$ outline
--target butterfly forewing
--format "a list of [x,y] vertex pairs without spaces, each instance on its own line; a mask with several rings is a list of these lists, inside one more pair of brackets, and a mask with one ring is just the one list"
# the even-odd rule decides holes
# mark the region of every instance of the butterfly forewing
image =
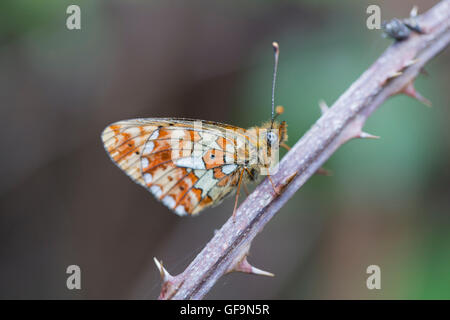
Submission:
[[243,167],[245,155],[239,154],[239,150],[246,150],[239,146],[246,145],[254,146],[255,142],[245,134],[245,130],[219,123],[205,121],[185,119],[155,119],[151,118],[121,121],[110,125],[103,131],[102,138],[106,150],[113,161],[129,176],[137,183],[145,187],[159,200],[179,215],[195,214],[209,206],[218,204],[223,198],[234,190],[237,184],[239,173]]

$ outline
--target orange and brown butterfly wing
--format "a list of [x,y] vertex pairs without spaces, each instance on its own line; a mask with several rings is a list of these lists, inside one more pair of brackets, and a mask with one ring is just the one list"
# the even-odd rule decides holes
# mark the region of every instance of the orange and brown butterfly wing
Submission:
[[232,139],[225,137],[224,130],[243,130],[236,127],[218,123],[197,120],[183,119],[165,119],[151,118],[121,121],[110,125],[102,132],[102,139],[106,150],[113,161],[133,180],[147,189],[159,200],[179,215],[195,214],[207,207],[218,204],[223,198],[234,190],[237,184],[237,178],[242,167],[236,161],[236,145],[238,141],[245,140],[245,136],[240,134]]

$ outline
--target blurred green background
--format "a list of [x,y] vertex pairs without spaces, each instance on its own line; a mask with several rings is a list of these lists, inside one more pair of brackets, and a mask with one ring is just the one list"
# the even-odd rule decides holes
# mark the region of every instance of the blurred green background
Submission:
[[[67,299],[157,298],[161,281],[151,258],[158,257],[172,274],[180,273],[231,214],[233,198],[195,218],[179,218],[118,170],[108,158],[99,139],[102,129],[111,122],[137,117],[186,117],[223,122],[243,127],[253,126],[269,119],[273,55],[271,41],[278,40],[281,48],[276,103],[286,107],[282,118],[288,121],[289,142],[292,146],[320,116],[318,101],[323,98],[330,106],[392,42],[381,37],[381,31],[366,29],[367,5],[380,5],[383,20],[407,16],[414,4],[422,13],[438,1],[310,1],[64,1],[4,0],[0,2],[0,133],[3,143],[0,172],[0,298]],[[275,279],[233,273],[222,278],[206,297],[212,299],[450,299],[450,143],[449,74],[450,56],[448,50],[427,65],[428,76],[420,76],[415,87],[434,103],[431,109],[404,95],[391,98],[367,121],[366,130],[383,138],[373,141],[352,141],[340,148],[324,166],[334,172],[333,177],[314,176],[276,216],[253,243],[249,262],[276,274]],[[75,263],[82,269],[82,291],[69,291],[66,287],[66,268]],[[75,3],[81,7],[81,31],[66,29],[66,6]],[[381,290],[366,289],[366,268],[373,263],[381,267]]]

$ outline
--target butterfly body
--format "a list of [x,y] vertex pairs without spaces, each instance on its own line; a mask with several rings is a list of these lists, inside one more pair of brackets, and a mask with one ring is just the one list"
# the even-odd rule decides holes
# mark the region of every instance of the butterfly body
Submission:
[[274,164],[273,157],[278,149],[278,145],[287,139],[285,123],[270,122],[260,127],[253,127],[246,130],[241,128],[216,122],[175,118],[148,118],[120,121],[107,126],[101,134],[105,149],[115,164],[120,168],[133,180],[148,190],[159,200],[179,215],[193,215],[208,207],[219,204],[223,199],[237,189],[240,184],[258,180],[259,176]]

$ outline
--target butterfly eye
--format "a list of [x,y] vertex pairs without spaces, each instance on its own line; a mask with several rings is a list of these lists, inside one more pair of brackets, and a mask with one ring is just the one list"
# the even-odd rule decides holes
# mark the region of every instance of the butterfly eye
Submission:
[[269,132],[267,135],[267,139],[269,144],[271,145],[275,144],[278,140],[278,136],[273,132]]

